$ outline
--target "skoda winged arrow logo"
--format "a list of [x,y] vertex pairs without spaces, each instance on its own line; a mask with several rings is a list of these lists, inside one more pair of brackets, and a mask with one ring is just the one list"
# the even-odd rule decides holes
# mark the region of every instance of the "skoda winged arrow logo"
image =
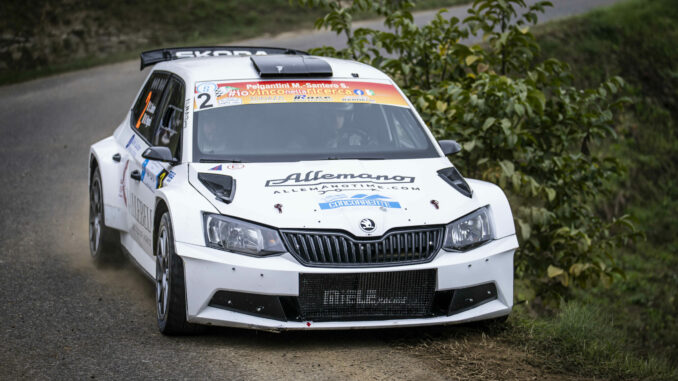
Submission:
[[370,219],[366,218],[360,221],[360,228],[365,232],[370,233],[374,231],[376,227],[374,221]]

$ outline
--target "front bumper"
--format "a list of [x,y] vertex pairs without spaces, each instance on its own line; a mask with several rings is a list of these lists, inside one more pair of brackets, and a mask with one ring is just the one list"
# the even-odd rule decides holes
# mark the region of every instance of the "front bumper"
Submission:
[[[518,245],[516,235],[498,239],[466,253],[450,253],[442,251],[429,263],[401,266],[373,268],[323,268],[302,266],[289,254],[263,258],[256,258],[176,241],[176,253],[183,258],[185,275],[188,321],[201,324],[272,330],[315,329],[348,329],[398,327],[449,324],[488,319],[507,315],[512,308],[513,294],[513,254]],[[210,306],[210,301],[218,291],[294,297],[299,295],[300,273],[313,274],[369,273],[419,270],[436,269],[436,291],[457,290],[485,284],[493,284],[496,288],[496,298],[466,310],[448,315],[418,318],[354,321],[282,321]]]

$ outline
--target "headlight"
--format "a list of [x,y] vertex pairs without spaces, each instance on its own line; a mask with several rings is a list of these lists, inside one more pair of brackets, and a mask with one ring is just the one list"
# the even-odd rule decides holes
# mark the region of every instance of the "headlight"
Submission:
[[258,256],[263,256],[282,253],[285,249],[278,233],[272,229],[247,222],[219,215],[204,213],[204,222],[206,241],[207,246],[223,250]]
[[450,251],[464,251],[481,245],[493,239],[492,225],[490,219],[490,214],[487,207],[483,207],[447,225],[445,239],[443,249]]

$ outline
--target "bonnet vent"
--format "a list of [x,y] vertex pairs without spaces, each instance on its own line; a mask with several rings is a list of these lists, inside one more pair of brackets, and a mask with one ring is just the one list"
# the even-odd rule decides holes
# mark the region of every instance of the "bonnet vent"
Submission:
[[472,191],[470,187],[456,168],[450,167],[438,171],[439,176],[454,188],[465,196],[471,198],[472,196]]
[[199,181],[212,193],[220,200],[228,204],[232,202],[235,192],[236,181],[231,176],[205,173],[199,173],[198,176]]

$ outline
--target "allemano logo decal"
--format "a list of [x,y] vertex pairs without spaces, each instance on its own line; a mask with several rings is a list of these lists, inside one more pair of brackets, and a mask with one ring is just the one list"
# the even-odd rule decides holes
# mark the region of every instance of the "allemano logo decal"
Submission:
[[365,173],[360,174],[346,173],[324,173],[320,170],[318,171],[309,171],[304,174],[300,173],[293,173],[284,178],[267,180],[265,186],[270,187],[301,186],[308,186],[326,184],[359,183],[389,184],[410,183],[414,183],[415,177],[398,175],[376,175]]

